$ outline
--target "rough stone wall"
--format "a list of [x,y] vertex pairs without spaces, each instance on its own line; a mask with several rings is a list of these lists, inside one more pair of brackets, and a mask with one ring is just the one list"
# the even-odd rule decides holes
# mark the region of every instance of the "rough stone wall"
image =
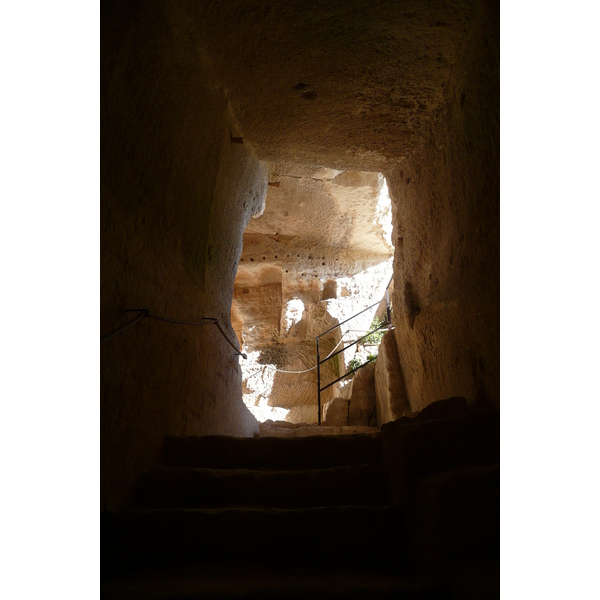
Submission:
[[275,161],[320,165],[336,169],[381,171],[411,151],[421,128],[444,99],[444,85],[452,71],[465,24],[471,16],[476,0],[446,0],[442,2],[423,2],[416,0],[342,1],[318,0],[308,3],[304,0],[224,2],[220,0],[204,0],[199,3],[203,14],[204,32],[203,41],[231,96],[235,111],[248,136],[256,145],[260,156]]
[[394,272],[394,323],[400,361],[412,410],[419,410],[433,401],[452,396],[465,396],[471,404],[476,401],[499,406],[499,5],[494,2],[481,2],[478,12],[466,27],[459,57],[449,83],[448,103],[435,115],[423,136],[419,150],[387,175],[393,206],[395,255]]
[[[240,269],[234,285],[234,301],[233,308],[238,315],[244,348],[250,352],[258,352],[257,362],[250,359],[244,366],[243,371],[247,378],[242,384],[243,393],[262,401],[263,396],[268,398],[268,406],[290,410],[286,418],[289,422],[317,422],[317,371],[313,369],[303,373],[316,364],[316,351],[315,336],[339,322],[327,312],[327,303],[321,302],[322,291],[318,282],[294,282],[288,277],[283,278],[282,291],[282,269],[268,264],[251,270]],[[322,382],[332,381],[340,375],[340,370],[344,368],[343,357],[339,355],[321,367]],[[301,299],[305,305],[299,321],[289,326],[285,314],[285,306],[290,297]],[[335,330],[320,341],[322,358],[331,351],[340,339],[339,331]],[[326,402],[335,395],[336,385],[323,392],[321,401]],[[300,371],[300,373],[273,372],[275,368],[285,371]],[[259,372],[263,368],[266,380]]]
[[[267,172],[246,144],[231,144],[230,136],[239,133],[222,92],[209,79],[196,41],[199,35],[190,16],[192,3],[120,3],[102,2],[101,135],[101,334],[105,334],[131,318],[122,314],[124,309],[145,307],[156,314],[182,320],[198,320],[205,316],[218,317],[233,340],[234,332],[229,323],[234,279],[242,248],[242,234],[252,214],[261,210],[266,193]],[[216,434],[251,435],[258,430],[257,422],[242,403],[239,359],[213,326],[193,327],[174,325],[147,319],[101,345],[101,503],[104,508],[126,504],[138,472],[156,460],[165,434]]]
[[398,352],[393,331],[388,331],[383,336],[375,363],[374,382],[377,417],[377,423],[379,427],[388,422],[399,419],[405,412],[410,411],[403,378],[398,360]]
[[[317,364],[315,337],[380,299],[391,275],[391,216],[385,180],[376,172],[339,171],[311,166],[274,163],[270,165],[270,183],[264,213],[252,219],[244,233],[244,245],[234,286],[232,321],[240,340],[252,355],[243,368],[243,384],[244,400],[260,419],[267,415],[265,403],[276,410],[268,417],[284,418],[290,422],[317,422],[317,370],[301,373]],[[356,349],[354,345],[348,350],[321,365],[321,386],[334,381],[343,374]],[[343,328],[347,344],[360,335],[347,329],[366,330],[372,321],[373,310],[362,314]],[[337,329],[320,339],[321,360],[333,351],[340,340],[341,331]],[[342,384],[337,383],[322,392],[322,406],[339,394]]]
[[277,163],[297,163],[334,170],[383,171],[396,203],[396,232],[397,248],[395,289],[397,338],[413,411],[437,399],[455,395],[497,404],[499,400],[498,228],[499,224],[499,5],[497,1],[452,0],[441,3],[398,2],[393,0],[370,4],[353,0],[343,3],[317,2],[309,8],[299,0],[271,4],[253,0],[242,3],[226,3],[208,0],[202,4],[205,47],[226,86],[237,115],[261,158]]
[[[324,166],[332,170],[384,171],[395,203],[395,323],[400,359],[413,411],[437,399],[457,395],[499,403],[499,242],[499,110],[498,3],[454,0],[433,5],[416,2],[317,2],[310,10],[299,0],[282,3],[212,1],[102,2],[101,127],[101,334],[123,323],[122,309],[143,306],[158,314],[187,319],[215,316],[228,324],[234,275],[241,250],[242,233],[253,212],[260,212],[267,176],[248,148],[248,139],[261,159]],[[146,320],[101,347],[101,485],[103,507],[123,503],[138,470],[154,460],[165,433],[251,433],[257,425],[241,404],[238,360],[213,328],[198,330]],[[229,113],[222,83],[243,127],[245,144],[229,143],[243,133]],[[277,241],[262,234],[272,250]]]
[[[389,259],[393,250],[384,239],[383,228],[376,215],[378,199],[382,184],[376,172],[340,172],[327,169],[292,169],[286,165],[276,163],[270,167],[272,181],[278,187],[269,187],[264,214],[252,220],[244,233],[244,246],[239,271],[254,270],[265,264],[276,265],[283,270],[285,279],[306,284],[331,277],[350,276]],[[304,171],[309,171],[304,175],[288,175]]]
[[349,414],[348,425],[360,425],[373,426],[377,425],[376,407],[375,386],[374,376],[375,372],[375,363],[371,363],[357,371],[351,381]]

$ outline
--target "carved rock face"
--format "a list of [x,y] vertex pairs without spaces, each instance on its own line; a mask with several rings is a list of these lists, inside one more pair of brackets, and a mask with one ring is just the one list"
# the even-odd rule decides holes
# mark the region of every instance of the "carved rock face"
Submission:
[[[264,404],[290,410],[286,417],[289,422],[317,422],[317,371],[286,373],[282,371],[305,371],[316,364],[316,336],[379,300],[390,278],[393,247],[390,242],[391,209],[384,178],[373,172],[345,172],[307,166],[303,167],[277,163],[270,166],[271,176],[279,185],[269,186],[264,213],[251,221],[244,233],[244,246],[234,287],[232,323],[245,348],[252,353],[251,364],[242,364],[245,401],[258,418],[268,417]],[[323,364],[321,371],[322,386],[344,374],[357,346]],[[358,337],[371,323],[375,308],[344,327],[346,343]],[[339,328],[320,340],[321,359],[342,346]],[[322,393],[322,406],[340,393],[341,384],[336,384]],[[315,406],[309,410],[299,410],[304,406]]]
[[[163,315],[190,320],[212,315],[226,322],[230,312],[237,337],[280,369],[303,370],[314,365],[314,336],[347,314],[342,301],[355,301],[359,274],[392,254],[373,220],[380,172],[387,177],[394,215],[394,322],[399,358],[413,412],[441,398],[458,396],[499,405],[499,5],[492,2],[325,2],[310,8],[298,0],[277,3],[205,1],[201,2],[103,3],[101,79],[101,333],[122,325],[122,309],[146,306]],[[138,472],[158,453],[165,433],[251,435],[259,426],[241,400],[241,370],[230,348],[213,330],[193,331],[144,322],[102,350],[102,506],[123,503]],[[256,375],[282,391],[261,401],[289,411],[290,420],[315,415],[316,374],[312,371],[304,375],[277,373]],[[288,303],[299,298],[305,308],[288,324]],[[350,358],[342,355],[325,375],[334,379]],[[323,286],[329,279],[338,281],[336,299]],[[340,339],[323,340],[323,353],[330,352]],[[342,393],[332,385],[323,401]]]

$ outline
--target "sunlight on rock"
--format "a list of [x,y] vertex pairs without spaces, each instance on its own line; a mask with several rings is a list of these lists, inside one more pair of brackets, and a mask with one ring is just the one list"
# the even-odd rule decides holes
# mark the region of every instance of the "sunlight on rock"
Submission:
[[[393,264],[393,257],[388,260],[369,268],[351,277],[344,277],[337,280],[338,286],[348,290],[348,296],[327,300],[327,312],[341,323],[368,306],[377,302],[382,299],[392,274]],[[358,316],[342,327],[344,334],[344,345],[350,343],[363,335],[368,331],[377,310],[376,306]],[[343,352],[346,366],[354,358],[357,350],[356,345]]]
[[266,365],[258,363],[261,352],[257,351],[252,352],[247,352],[248,359],[240,363],[242,372],[243,386],[243,402],[250,411],[259,422],[264,422],[267,420],[284,420],[290,410],[283,408],[268,406],[268,399],[271,393],[273,387],[276,370],[275,365]]
[[380,173],[379,177],[380,185],[376,210],[376,217],[373,223],[377,223],[381,226],[383,233],[383,237],[386,243],[393,249],[392,238],[392,220],[391,199],[390,197],[386,179]]
[[285,317],[286,321],[286,332],[290,330],[292,326],[299,322],[302,318],[305,307],[303,302],[300,298],[296,298],[289,301],[287,305]]
[[[320,340],[319,355],[321,360],[320,377],[321,386],[328,386],[321,395],[322,403],[349,393],[351,377],[335,382],[361,359],[366,360],[373,350],[356,344],[338,354],[336,353],[368,332],[377,311],[380,319],[385,313],[383,299],[392,275],[394,248],[392,244],[391,202],[385,177],[376,171],[344,171],[315,166],[272,163],[270,169],[272,182],[278,184],[269,187],[265,209],[259,218],[252,220],[244,232],[244,243],[235,283],[232,310],[232,325],[250,358],[241,363],[243,401],[258,420],[285,420],[292,423],[313,422],[317,417],[318,385],[316,336],[328,331]],[[338,330],[335,326],[371,306],[373,306]]]

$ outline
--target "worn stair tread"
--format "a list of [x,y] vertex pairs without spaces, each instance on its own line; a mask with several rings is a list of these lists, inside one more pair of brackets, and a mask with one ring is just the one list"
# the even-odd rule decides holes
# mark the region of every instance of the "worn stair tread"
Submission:
[[386,599],[390,598],[423,600],[444,597],[439,590],[412,579],[367,570],[330,567],[293,566],[273,568],[259,563],[243,563],[227,562],[207,565],[195,565],[182,569],[165,569],[141,574],[103,583],[101,599],[110,600],[158,600],[230,598],[320,598],[324,599],[363,598]]
[[412,501],[410,526],[415,544],[415,553],[420,553],[422,564],[428,564],[432,570],[438,570],[444,565],[457,563],[465,564],[478,559],[499,557],[500,543],[500,465],[454,469],[423,477],[417,483]]
[[322,560],[330,564],[382,563],[404,564],[406,539],[403,518],[398,508],[387,506],[330,506],[293,509],[265,508],[157,509],[106,511],[101,516],[101,556],[103,575],[143,567],[176,565],[195,560],[247,560],[258,557],[274,562],[319,564]]
[[500,464],[500,420],[499,411],[492,411],[485,413],[471,414],[447,419],[431,420],[420,423],[409,424],[398,421],[382,425],[382,443],[389,468],[397,471],[402,468],[404,477],[415,479],[439,472],[465,467],[473,467]]
[[298,437],[344,435],[350,435],[357,434],[379,436],[379,431],[378,427],[360,426],[354,425],[350,426],[338,425],[332,426],[318,425],[296,424],[278,421],[269,421],[260,424],[259,437]]
[[381,464],[381,448],[378,436],[367,434],[354,434],[352,435],[296,437],[271,437],[245,438],[226,436],[192,436],[184,437],[166,436],[163,451],[163,465],[214,468],[280,469],[288,470],[324,468],[339,466],[360,465],[368,463]]
[[312,506],[345,505],[380,505],[389,504],[390,498],[389,476],[382,466],[368,465],[355,465],[323,469],[285,470],[217,469],[182,467],[160,467],[142,474],[137,490],[137,506],[152,508],[182,508],[231,506],[246,507],[267,507],[296,508]]

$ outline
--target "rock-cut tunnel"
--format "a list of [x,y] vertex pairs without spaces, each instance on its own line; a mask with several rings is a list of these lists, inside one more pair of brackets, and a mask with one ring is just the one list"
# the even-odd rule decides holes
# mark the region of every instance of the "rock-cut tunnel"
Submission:
[[[246,231],[252,218],[263,213],[268,191],[279,220],[287,209],[300,216],[300,197],[290,193],[286,209],[281,194],[303,180],[305,201],[316,206],[313,226],[337,249],[340,262],[353,260],[343,249],[351,234],[352,211],[342,211],[331,221],[336,197],[313,192],[326,181],[339,187],[357,174],[380,173],[387,183],[391,204],[393,346],[408,409],[414,416],[439,400],[462,397],[474,415],[499,408],[499,2],[459,0],[425,3],[406,0],[319,2],[245,0],[238,2],[177,0],[161,2],[103,2],[101,9],[101,332],[113,331],[131,318],[124,310],[143,307],[171,319],[196,322],[205,317],[218,319],[228,337],[236,339],[234,283],[252,235],[269,250],[282,245],[278,231]],[[145,319],[101,345],[101,508],[118,509],[131,505],[139,473],[159,463],[166,436],[229,436],[252,439],[260,426],[243,402],[240,360],[216,327],[189,327]],[[294,231],[283,240],[290,249],[294,246]],[[384,251],[372,243],[363,254],[375,253]],[[314,248],[304,239],[306,261]],[[319,268],[332,258],[321,252]]]

